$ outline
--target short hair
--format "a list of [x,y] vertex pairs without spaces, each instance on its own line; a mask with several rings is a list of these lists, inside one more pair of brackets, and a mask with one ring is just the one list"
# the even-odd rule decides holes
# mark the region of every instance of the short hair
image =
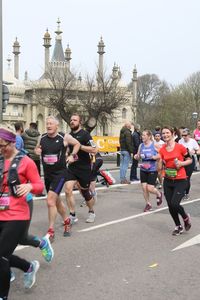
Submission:
[[78,116],[79,118],[80,123],[82,123],[82,116],[78,113],[73,113],[73,115],[72,113],[70,118],[71,120],[72,116]]
[[59,125],[59,121],[55,116],[51,115],[50,115],[46,118],[46,122],[50,119],[54,120],[56,124],[57,122],[57,125]]
[[38,127],[37,124],[38,123],[32,122],[29,124],[30,127],[36,130],[37,130]]
[[23,129],[23,124],[20,122],[18,122],[14,124],[15,130],[17,131],[21,129]]

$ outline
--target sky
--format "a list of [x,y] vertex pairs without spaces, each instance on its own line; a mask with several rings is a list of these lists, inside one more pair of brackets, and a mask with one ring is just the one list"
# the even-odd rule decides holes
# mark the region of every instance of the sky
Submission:
[[29,78],[33,80],[37,79],[42,75],[44,66],[44,56],[43,37],[47,27],[52,39],[51,56],[55,40],[55,31],[57,27],[57,19],[60,18],[61,24],[63,49],[66,49],[68,43],[72,53],[71,67],[78,73],[94,75],[98,62],[97,45],[102,35],[105,45],[104,64],[108,74],[112,70],[114,63],[120,66],[124,82],[129,83],[132,77],[132,73],[135,63],[139,76],[146,74],[157,74],[161,80],[165,80],[169,83],[176,85],[181,83],[193,73],[200,70],[200,0],[87,0],[3,0],[3,50],[4,72],[7,67],[6,60],[9,54],[13,62],[12,46],[17,36],[20,46],[20,79],[23,80],[25,71],[28,71]]

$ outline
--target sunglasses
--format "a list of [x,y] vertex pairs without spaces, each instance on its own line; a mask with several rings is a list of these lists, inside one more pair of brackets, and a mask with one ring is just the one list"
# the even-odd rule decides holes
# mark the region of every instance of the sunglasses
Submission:
[[183,135],[181,136],[183,137],[187,137],[189,135],[185,134]]

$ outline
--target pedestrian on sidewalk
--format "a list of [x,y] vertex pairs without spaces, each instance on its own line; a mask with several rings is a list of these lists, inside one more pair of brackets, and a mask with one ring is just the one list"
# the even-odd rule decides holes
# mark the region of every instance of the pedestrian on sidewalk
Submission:
[[129,121],[127,121],[121,129],[120,132],[120,136],[119,140],[120,144],[120,180],[121,184],[128,184],[131,182],[127,180],[126,176],[129,164],[131,160],[131,155],[133,152],[133,144],[131,128],[132,128],[132,123]]

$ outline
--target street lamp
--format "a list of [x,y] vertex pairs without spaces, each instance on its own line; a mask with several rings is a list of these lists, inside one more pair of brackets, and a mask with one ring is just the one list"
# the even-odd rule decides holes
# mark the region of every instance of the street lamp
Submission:
[[196,121],[198,117],[198,113],[197,112],[193,112],[192,114],[192,118],[194,122],[194,127],[196,125]]

